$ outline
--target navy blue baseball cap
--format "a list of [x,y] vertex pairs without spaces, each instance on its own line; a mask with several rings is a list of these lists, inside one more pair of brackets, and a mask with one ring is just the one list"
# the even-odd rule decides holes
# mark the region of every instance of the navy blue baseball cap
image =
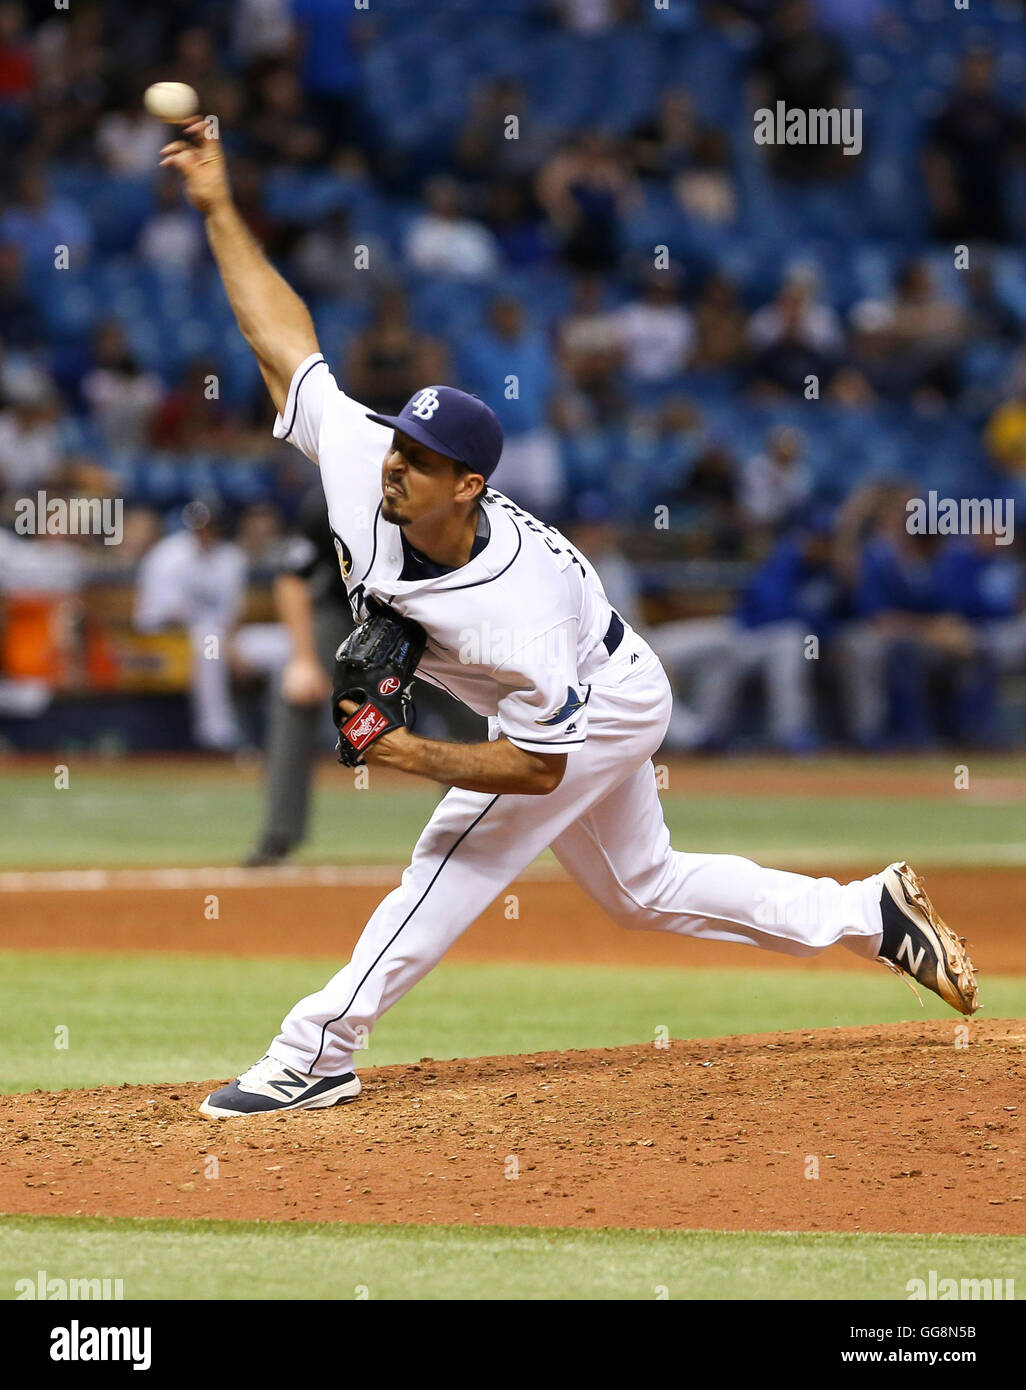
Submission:
[[423,388],[414,394],[396,416],[368,413],[368,418],[382,425],[401,431],[419,443],[467,466],[487,479],[498,464],[503,449],[503,431],[495,412],[478,397],[455,388],[438,385]]

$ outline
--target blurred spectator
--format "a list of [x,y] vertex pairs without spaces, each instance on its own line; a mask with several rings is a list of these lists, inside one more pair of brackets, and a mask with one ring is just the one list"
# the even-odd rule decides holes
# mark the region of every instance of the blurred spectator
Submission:
[[621,220],[639,199],[632,173],[620,158],[609,136],[593,130],[582,134],[544,166],[538,177],[536,188],[538,198],[549,220],[561,239],[563,254],[570,265],[580,270],[597,271],[612,269],[618,262],[621,249]]
[[460,359],[462,385],[492,404],[502,424],[505,440],[501,460],[490,481],[497,489],[544,518],[557,509],[565,489],[558,441],[549,424],[549,406],[555,383],[550,349],[543,335],[525,325],[522,306],[511,296],[502,296],[492,302],[486,327],[469,336]]
[[729,143],[722,133],[698,122],[690,95],[684,88],[670,87],[662,92],[655,117],[635,128],[631,138],[630,149],[634,169],[642,177],[670,182],[683,210],[696,218],[713,222],[732,221],[736,212],[736,193],[730,167]]
[[696,116],[692,97],[685,88],[675,86],[666,88],[660,94],[655,114],[635,128],[630,139],[630,154],[636,171],[640,176],[670,182],[677,174],[693,166],[696,150],[704,130]]
[[501,182],[493,185],[488,192],[485,216],[504,262],[514,268],[534,266],[550,258],[553,250],[551,233],[536,213],[528,193],[519,182]]
[[34,64],[31,44],[25,31],[26,14],[24,4],[7,2],[0,5],[0,104],[9,107],[26,101],[30,94],[34,78]]
[[393,287],[382,293],[369,324],[353,338],[349,349],[344,376],[347,392],[376,412],[391,412],[399,409],[419,387],[444,379],[446,364],[444,348],[437,340],[417,333],[410,324],[405,296],[401,288]]
[[195,88],[200,95],[201,103],[208,84],[216,80],[219,69],[218,58],[214,40],[214,31],[199,24],[193,24],[182,28],[177,28],[173,60],[174,78],[187,83]]
[[43,327],[23,281],[21,252],[14,242],[0,242],[0,342],[8,347],[21,348],[32,346],[42,338]]
[[361,133],[359,94],[361,76],[357,54],[367,33],[366,16],[358,13],[355,7],[337,4],[337,0],[293,0],[292,11],[300,36],[300,76],[304,90],[309,96],[312,111],[331,149],[350,143]]
[[78,593],[86,579],[89,567],[89,556],[83,549],[65,537],[51,535],[44,531],[33,537],[18,535],[0,526],[0,593]]
[[981,240],[1003,242],[1009,239],[1006,199],[1011,161],[1022,153],[1023,125],[1020,118],[994,93],[994,58],[989,51],[975,47],[964,56],[959,85],[931,127],[922,162],[929,192],[934,237],[943,242]]
[[247,120],[247,135],[252,145],[253,154],[265,168],[277,165],[301,168],[322,163],[328,158],[329,149],[325,136],[307,112],[303,91],[295,74],[286,67],[276,66],[262,74],[258,82],[253,105]]
[[670,492],[669,501],[671,506],[683,509],[682,527],[687,534],[693,551],[712,558],[734,558],[741,552],[743,541],[743,519],[740,509],[734,457],[728,447],[722,440],[712,439],[704,446],[688,467],[684,476]]
[[497,247],[490,231],[482,224],[464,216],[462,195],[458,184],[449,178],[437,177],[429,182],[425,190],[426,212],[415,220],[406,243],[406,256],[411,265],[424,274],[448,276],[455,278],[480,279],[494,273],[498,265]]
[[999,292],[992,267],[988,264],[972,266],[967,273],[967,337],[977,341],[992,341],[1018,345],[1023,338],[1023,321]]
[[123,325],[115,320],[100,325],[94,337],[94,367],[82,378],[81,393],[109,449],[140,450],[148,440],[151,420],[163,396],[162,384],[157,374],[143,370],[127,340]]
[[[892,738],[901,745],[919,748],[931,746],[939,736],[938,715],[948,736],[966,737],[971,731],[958,725],[958,705],[980,673],[974,667],[974,644],[971,625],[952,602],[951,584],[943,582],[949,537],[908,534],[904,498],[897,488],[883,513],[878,533],[865,543],[858,558],[852,602],[855,620],[843,635],[844,678],[841,684],[851,738],[862,748],[881,748]],[[934,705],[937,687],[941,687],[942,704]]]
[[[365,233],[355,234],[352,228],[349,211],[344,207],[337,207],[299,237],[293,255],[298,287],[305,293],[313,296],[332,295],[349,302],[365,300],[376,293],[389,269],[389,250],[380,238]],[[361,264],[357,267],[357,245],[367,249],[359,254]]]
[[128,506],[124,512],[121,545],[112,548],[115,552],[114,558],[119,565],[129,571],[134,570],[144,556],[161,538],[163,529],[160,516],[153,508],[145,506]]
[[79,206],[70,199],[52,196],[46,178],[40,167],[28,163],[23,169],[17,184],[17,196],[0,218],[0,241],[12,241],[18,248],[24,264],[30,271],[53,270],[59,247],[67,247],[70,269],[79,269],[89,255],[92,237],[89,219]]
[[758,527],[780,528],[795,520],[799,512],[809,501],[812,490],[812,479],[805,460],[807,444],[800,430],[782,426],[771,429],[767,436],[765,450],[751,457],[744,465],[741,474],[739,496],[741,510],[746,520]]
[[730,147],[726,136],[717,131],[703,133],[696,149],[693,167],[679,174],[674,185],[675,194],[683,212],[693,219],[710,223],[733,223],[737,219],[738,195],[731,167]]
[[528,94],[520,83],[508,77],[500,77],[486,82],[473,91],[455,149],[455,163],[462,177],[490,184],[498,182],[529,186],[533,174],[553,152],[562,137],[531,106]]
[[256,503],[246,508],[239,518],[235,534],[235,543],[241,548],[251,569],[277,568],[280,563],[285,541],[282,515],[277,507],[267,503]]
[[281,251],[284,239],[283,228],[267,212],[264,205],[264,176],[260,163],[254,159],[246,157],[233,160],[231,173],[233,197],[240,216],[250,231],[272,257]]
[[114,174],[126,176],[141,175],[150,176],[159,162],[159,152],[169,138],[166,126],[145,111],[136,97],[126,95],[114,109],[107,111],[98,124],[96,135],[97,148],[107,168]]
[[232,32],[234,49],[244,69],[253,67],[261,62],[274,60],[291,51],[296,37],[293,24],[291,0],[234,0]]
[[961,305],[937,291],[928,261],[916,260],[907,263],[899,270],[893,294],[885,300],[865,301],[853,309],[853,321],[858,329],[857,362],[877,390],[884,394],[906,396],[921,393],[930,398],[954,399],[962,385],[958,370],[958,353],[964,341],[967,317]]
[[747,316],[738,296],[737,288],[731,280],[722,274],[712,274],[705,282],[694,310],[695,347],[691,363],[695,367],[719,369],[741,366],[748,353]]
[[798,266],[789,272],[774,300],[754,314],[748,323],[747,336],[756,353],[777,345],[787,339],[793,339],[812,351],[831,357],[839,353],[843,345],[843,331],[836,311],[818,298],[819,277],[813,269]]
[[221,521],[216,504],[197,500],[184,509],[185,528],[159,540],[145,555],[139,568],[134,621],[139,630],[150,633],[168,627],[184,627],[189,634],[191,653],[191,690],[194,738],[199,747],[232,752],[243,740],[231,697],[230,647],[244,604],[247,565],[243,550],[221,536]]
[[52,383],[39,368],[24,367],[20,369],[6,369],[3,378],[4,407],[0,412],[0,488],[28,492],[46,483],[58,473],[61,457],[61,442],[57,419],[59,403]]
[[1010,547],[999,545],[994,535],[982,534],[951,538],[939,557],[937,581],[942,604],[970,624],[974,649],[973,660],[957,692],[956,731],[973,744],[992,745],[1006,741],[997,705],[998,685],[1001,676],[1026,672],[1026,571],[1021,554],[1010,553]]
[[1012,394],[997,407],[987,422],[984,436],[987,449],[991,458],[998,468],[1018,478],[1026,480],[1026,361],[1020,361],[1013,376]]
[[[753,106],[775,109],[777,102],[783,102],[786,109],[807,111],[843,107],[846,103],[845,83],[847,64],[844,46],[832,35],[817,27],[806,0],[783,0],[773,11],[764,37],[751,62],[754,92]],[[850,173],[858,161],[844,158],[841,145],[777,144],[766,146],[772,169],[779,178],[815,179],[843,172]]]
[[189,362],[181,383],[163,396],[152,415],[151,440],[156,449],[172,452],[187,452],[201,450],[228,452],[238,443],[233,436],[231,416],[217,394],[212,394],[212,386],[220,380],[217,363],[211,359],[200,358]]
[[71,6],[40,25],[36,32],[35,55],[38,67],[37,101],[33,113],[35,124],[33,157],[44,160],[56,158],[94,160],[96,156],[96,132],[108,94],[109,50],[104,47],[104,17],[100,6]]
[[626,7],[623,0],[555,0],[555,9],[564,26],[568,29],[583,35],[594,35],[603,33],[611,29]]
[[813,678],[816,664],[806,658],[808,636],[824,639],[833,632],[842,603],[842,587],[834,565],[831,523],[825,515],[813,519],[808,528],[784,536],[744,589],[733,617],[687,620],[655,628],[651,641],[675,681],[692,680],[694,693],[691,708],[684,704],[671,721],[670,738],[676,748],[716,749],[726,744],[734,727],[738,699],[745,678],[757,674],[764,688],[770,737],[775,745],[791,753],[811,752],[818,743],[814,719]]
[[623,350],[620,327],[616,315],[604,306],[602,281],[595,276],[582,276],[575,282],[573,300],[570,310],[556,325],[556,338],[559,361],[581,405],[594,420],[607,421],[622,410],[623,399],[617,376],[623,360]]
[[206,244],[200,216],[185,200],[181,191],[181,181],[169,173],[160,175],[155,181],[157,206],[142,228],[137,245],[137,250],[142,260],[159,270],[176,270],[186,274],[191,274],[206,256]]
[[816,300],[816,278],[810,272],[798,271],[789,275],[773,302],[755,313],[748,323],[747,336],[753,352],[752,377],[755,388],[762,393],[804,394],[809,378],[816,377],[822,387],[836,369],[843,345],[843,337],[838,319],[832,308]]
[[616,320],[624,355],[624,366],[629,375],[646,384],[658,384],[670,381],[685,369],[694,343],[694,326],[690,315],[680,302],[679,274],[671,269],[649,271],[645,279],[642,298],[629,303],[616,313]]

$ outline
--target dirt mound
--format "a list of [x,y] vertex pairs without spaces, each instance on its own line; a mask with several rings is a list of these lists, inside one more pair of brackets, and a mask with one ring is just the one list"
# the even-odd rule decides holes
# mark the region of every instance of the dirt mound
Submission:
[[0,1099],[0,1211],[54,1214],[581,1226],[1026,1233],[1026,1205],[1022,1193],[1026,1020],[951,1021],[727,1038],[613,1049],[438,1062],[366,1070],[361,1101],[331,1110],[236,1121],[205,1121],[194,1109],[209,1086],[190,1083],[9,1096]]

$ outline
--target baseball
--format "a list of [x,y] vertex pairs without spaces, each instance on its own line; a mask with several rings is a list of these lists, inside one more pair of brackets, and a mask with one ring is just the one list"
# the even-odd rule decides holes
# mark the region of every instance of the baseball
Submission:
[[178,121],[197,114],[199,106],[197,93],[190,85],[178,82],[159,82],[148,87],[144,94],[144,107],[150,114],[166,122]]

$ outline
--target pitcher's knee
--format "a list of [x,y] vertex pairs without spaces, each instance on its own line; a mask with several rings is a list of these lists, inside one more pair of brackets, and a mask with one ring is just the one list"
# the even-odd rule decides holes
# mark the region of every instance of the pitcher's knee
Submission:
[[626,930],[653,930],[664,929],[668,926],[667,914],[659,910],[657,904],[631,899],[620,899],[613,908],[607,907],[619,927]]

